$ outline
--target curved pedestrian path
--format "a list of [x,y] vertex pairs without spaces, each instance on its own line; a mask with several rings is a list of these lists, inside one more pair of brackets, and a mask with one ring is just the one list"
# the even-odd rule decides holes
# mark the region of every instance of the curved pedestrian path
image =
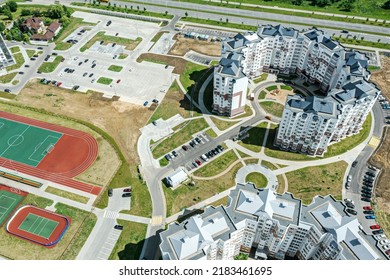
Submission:
[[235,178],[236,184],[240,183],[245,184],[247,175],[251,173],[259,173],[263,175],[267,178],[267,184],[266,188],[270,188],[275,191],[277,190],[278,184],[277,178],[275,174],[268,168],[264,166],[257,164],[251,164],[245,166],[238,170],[238,171]]

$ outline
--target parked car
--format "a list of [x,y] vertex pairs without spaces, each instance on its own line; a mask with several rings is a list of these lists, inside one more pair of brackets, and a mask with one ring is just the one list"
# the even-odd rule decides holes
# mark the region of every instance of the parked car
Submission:
[[119,230],[123,230],[123,226],[121,225],[115,225],[114,228]]
[[126,192],[128,193],[124,193],[123,192],[122,197],[131,197],[132,193],[131,195],[131,192]]
[[74,86],[73,86],[72,90],[76,90],[79,89],[80,86],[76,85]]
[[376,230],[372,231],[372,234],[376,235],[383,234],[384,233],[383,229],[378,229],[380,230]]
[[390,244],[390,240],[386,238],[384,238],[384,237],[380,239],[379,244],[382,245],[386,244]]
[[179,154],[175,151],[172,151],[172,153],[176,158],[178,155]]
[[186,151],[188,150],[188,146],[184,145],[183,144],[182,148],[185,152]]
[[373,215],[374,213],[374,211],[370,210],[367,210],[363,211],[364,214],[369,215]]
[[353,209],[355,208],[355,205],[353,203],[347,202],[346,201],[346,206]]
[[152,124],[155,126],[157,126],[157,122],[156,121],[152,121]]
[[119,79],[115,82],[118,83],[122,82],[121,81],[121,79]]
[[90,60],[88,58],[84,60],[84,63],[88,62]]
[[86,71],[83,75],[83,77],[87,76],[88,73]]
[[8,89],[8,88],[3,91],[9,93],[11,92],[10,89]]
[[347,177],[347,182],[351,182],[352,181],[352,177],[353,176],[349,175]]
[[198,167],[197,163],[194,161],[193,160],[192,164],[194,167]]
[[167,153],[164,157],[169,161],[172,160],[172,157],[168,154]]
[[362,194],[367,194],[372,195],[372,191],[371,190],[363,189],[361,191]]
[[370,206],[364,206],[363,209],[366,210],[372,210],[372,207]]
[[366,198],[370,198],[373,196],[371,194],[365,193],[361,193],[361,196]]
[[127,188],[123,189],[123,192],[131,192],[132,191],[131,188]]
[[363,197],[361,197],[361,201],[370,202],[371,202],[371,198]]
[[160,102],[156,99],[153,99],[152,102],[154,103],[158,103]]
[[192,141],[188,143],[190,144],[189,145],[193,148],[195,145]]
[[143,104],[143,106],[147,106],[148,105],[148,101],[145,101]]
[[113,193],[113,190],[112,189],[108,189],[108,196],[111,197],[112,197]]
[[107,26],[111,25],[112,21],[110,20],[106,23],[106,27]]
[[92,73],[88,76],[91,77],[95,74]]
[[352,167],[356,167],[358,162],[356,161],[355,160],[352,164]]
[[385,239],[385,235],[383,234],[379,235],[377,235],[373,236],[375,240],[379,241],[383,239]]
[[347,212],[350,214],[355,215],[357,215],[357,211],[353,210],[354,209],[347,208],[346,211]]
[[91,68],[95,68],[96,66],[96,64],[92,64]]
[[371,229],[380,229],[381,227],[377,224],[373,224],[375,225],[371,225],[370,228]]
[[202,162],[200,160],[196,159],[195,161],[198,165],[199,166],[203,165],[202,164]]
[[374,215],[368,215],[364,217],[367,219],[374,219],[377,217]]
[[352,203],[354,203],[351,199],[347,198],[345,198],[344,201],[347,202],[354,204]]
[[201,141],[199,137],[196,137],[195,140],[197,143],[201,143]]

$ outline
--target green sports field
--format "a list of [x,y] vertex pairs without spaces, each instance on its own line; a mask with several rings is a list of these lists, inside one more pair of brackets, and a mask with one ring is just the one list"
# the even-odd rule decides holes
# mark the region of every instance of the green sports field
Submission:
[[41,161],[54,147],[63,134],[56,132],[36,127],[2,118],[0,118],[0,157],[5,158],[36,167]]
[[22,196],[2,190],[0,190],[0,225],[6,220],[9,215],[23,198],[23,196]]
[[29,213],[19,227],[19,229],[30,233],[36,235],[40,236],[47,239],[49,238],[57,226],[58,222],[48,219],[31,213]]

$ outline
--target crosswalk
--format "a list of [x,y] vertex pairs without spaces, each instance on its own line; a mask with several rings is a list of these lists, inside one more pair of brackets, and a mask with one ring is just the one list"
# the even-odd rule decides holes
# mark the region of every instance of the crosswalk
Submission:
[[380,143],[380,139],[374,136],[370,139],[370,140],[368,144],[370,146],[376,148],[378,146],[379,146]]
[[151,222],[152,225],[159,225],[161,224],[163,219],[161,215],[160,216],[156,216],[152,217]]
[[110,219],[114,219],[118,218],[119,214],[118,212],[106,210],[104,213],[103,217],[106,218]]

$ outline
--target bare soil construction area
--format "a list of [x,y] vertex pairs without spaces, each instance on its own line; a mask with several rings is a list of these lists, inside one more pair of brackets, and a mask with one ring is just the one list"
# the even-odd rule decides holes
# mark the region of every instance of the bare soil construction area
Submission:
[[[389,186],[390,178],[390,130],[386,128],[384,135],[385,138],[373,157],[371,159],[371,163],[376,166],[381,168],[381,173],[376,190],[376,194],[378,206],[380,210],[387,213],[387,217],[390,218],[390,190]],[[383,68],[379,71],[372,74],[371,79],[374,82],[379,86],[381,90],[383,95],[390,101],[390,57],[384,57],[382,60],[382,64]]]
[[176,41],[170,50],[168,54],[173,55],[184,56],[187,52],[191,50],[205,55],[211,56],[215,56],[219,57],[221,54],[221,42],[216,42],[204,41],[196,39],[184,38],[184,35],[177,34],[174,38]]
[[[130,164],[135,164],[138,160],[138,156],[136,150],[136,142],[140,134],[139,128],[143,126],[152,113],[151,111],[143,107],[119,101],[103,98],[100,93],[92,92],[85,94],[64,89],[59,88],[51,85],[45,85],[41,84],[37,81],[30,81],[15,99],[16,103],[21,104],[26,104],[31,107],[43,109],[47,111],[56,113],[89,122],[106,131],[117,143]],[[78,176],[79,179],[100,185],[105,185],[112,177],[119,166],[120,162],[119,158],[112,154],[115,150],[103,139],[98,138],[99,146],[99,154],[97,159],[93,165],[84,173]],[[111,174],[106,174],[109,170]],[[112,166],[115,170],[110,169]]]

